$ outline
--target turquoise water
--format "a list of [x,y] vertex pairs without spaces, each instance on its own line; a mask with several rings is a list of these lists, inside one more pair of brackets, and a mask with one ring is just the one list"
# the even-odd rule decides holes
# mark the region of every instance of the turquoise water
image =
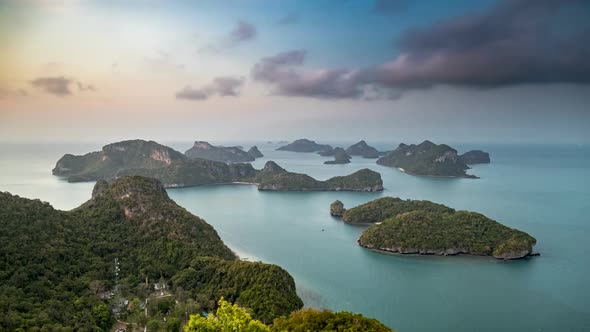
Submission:
[[[288,270],[295,278],[299,292],[306,305],[359,312],[378,319],[400,331],[425,331],[442,330],[465,331],[590,331],[590,146],[454,145],[461,151],[472,148],[481,148],[491,153],[492,164],[475,166],[472,172],[482,179],[438,179],[410,176],[393,169],[376,165],[373,160],[355,158],[349,165],[323,165],[324,158],[317,155],[274,151],[274,145],[258,144],[265,157],[253,163],[258,168],[271,158],[290,171],[303,172],[322,179],[350,173],[364,166],[381,172],[386,190],[382,193],[296,193],[260,192],[252,185],[194,187],[167,190],[175,201],[214,226],[224,241],[242,257],[277,264]],[[329,203],[339,198],[348,208],[384,195],[436,201],[455,208],[479,211],[507,225],[526,231],[538,239],[536,249],[542,256],[520,261],[505,262],[479,257],[415,257],[378,254],[358,247],[355,242],[364,228],[343,224],[329,215]],[[61,209],[73,208],[89,198],[93,183],[70,184],[50,175],[55,162],[63,153],[82,153],[100,148],[103,144],[80,145],[0,145],[0,190],[47,201]],[[183,152],[191,143],[169,144]],[[388,144],[377,146],[383,149],[395,146]]]

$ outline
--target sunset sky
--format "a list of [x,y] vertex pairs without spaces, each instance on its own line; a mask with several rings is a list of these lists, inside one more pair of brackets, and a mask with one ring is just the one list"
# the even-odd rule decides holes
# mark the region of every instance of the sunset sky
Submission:
[[379,0],[302,1],[298,0],[170,1],[130,0],[0,0],[0,141],[108,141],[132,138],[161,140],[253,140],[311,138],[320,140],[357,139],[412,142],[426,138],[438,141],[531,142],[590,143],[590,2],[586,0],[439,1]]

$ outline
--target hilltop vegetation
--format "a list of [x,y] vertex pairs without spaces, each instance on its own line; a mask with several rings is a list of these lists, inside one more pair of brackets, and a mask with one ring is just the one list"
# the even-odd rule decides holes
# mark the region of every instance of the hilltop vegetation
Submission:
[[[186,318],[185,312],[212,311],[221,295],[238,302],[253,312],[253,317],[268,322],[302,307],[302,301],[296,296],[294,280],[286,271],[277,266],[260,263],[242,262],[225,246],[213,228],[203,220],[191,214],[171,201],[159,181],[138,177],[123,177],[110,184],[102,181],[96,184],[92,199],[72,211],[57,211],[48,204],[0,192],[0,255],[4,258],[0,262],[0,330],[12,331],[17,330],[108,330],[112,324],[115,311],[121,318],[143,325],[158,326],[165,316],[170,325],[176,326]],[[163,298],[155,297],[149,302],[147,318],[140,304],[153,293],[155,282],[166,285],[167,293]],[[119,276],[115,275],[115,259],[120,263]],[[192,273],[198,265],[198,274]],[[126,299],[130,304],[120,304]]]
[[350,223],[374,223],[379,222],[402,213],[418,210],[437,213],[454,212],[454,209],[448,207],[443,205],[424,200],[402,200],[401,198],[393,197],[383,197],[344,211],[342,214],[343,221]]
[[394,331],[374,319],[366,318],[359,314],[355,314],[347,312],[333,312],[325,310],[305,309],[294,312],[287,317],[283,317],[276,319],[272,325],[266,325],[252,318],[247,311],[237,305],[233,305],[223,299],[221,299],[216,313],[204,317],[197,315],[193,315],[185,329],[186,332],[209,331],[239,331],[260,332],[281,331],[306,332],[310,331],[327,332],[392,332]]

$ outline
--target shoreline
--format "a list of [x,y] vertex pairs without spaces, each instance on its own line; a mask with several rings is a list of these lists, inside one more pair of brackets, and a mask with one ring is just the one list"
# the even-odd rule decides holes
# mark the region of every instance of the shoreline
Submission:
[[533,257],[541,256],[541,254],[533,252],[521,257],[506,259],[501,258],[497,258],[492,255],[475,254],[473,253],[459,252],[452,254],[423,253],[418,252],[410,253],[404,253],[397,251],[379,248],[374,248],[361,244],[359,240],[357,240],[358,246],[376,253],[380,254],[396,256],[417,257],[450,257],[454,256],[475,257],[483,257],[488,258],[499,261],[514,261],[521,260]]

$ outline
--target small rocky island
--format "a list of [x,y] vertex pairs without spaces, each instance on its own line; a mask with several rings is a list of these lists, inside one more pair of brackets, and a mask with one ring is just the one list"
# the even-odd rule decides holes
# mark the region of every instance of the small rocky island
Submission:
[[[445,144],[437,145],[427,140],[417,145],[413,144],[411,145],[401,144],[394,150],[377,160],[377,164],[391,167],[395,167],[408,174],[430,176],[451,177],[478,178],[465,172],[470,168],[466,162],[480,161],[484,159],[482,154],[488,154],[482,151],[470,151],[461,156],[458,155],[456,150]],[[487,157],[489,162],[489,154]]]
[[181,153],[170,148],[152,141],[133,140],[109,144],[100,151],[89,153],[82,156],[66,155],[59,160],[53,170],[54,175],[66,177],[69,182],[109,180],[124,176],[139,176],[150,177],[160,180],[165,187],[182,187],[215,184],[248,183],[257,185],[260,190],[297,191],[378,191],[383,190],[381,177],[379,173],[365,169],[346,176],[335,177],[322,182],[304,174],[288,172],[272,161],[267,162],[263,170],[258,170],[248,163],[237,163],[227,164],[222,162],[198,158],[191,159]]
[[380,154],[378,150],[373,147],[369,146],[364,140],[359,141],[359,142],[352,145],[347,148],[346,151],[350,156],[360,156],[364,158],[379,158]]
[[490,163],[490,158],[489,153],[479,150],[471,150],[459,156],[459,160],[464,163],[468,165],[479,164],[485,164]]
[[399,198],[384,197],[353,208],[349,210],[345,210],[341,202],[337,201],[330,206],[330,213],[334,216],[341,216],[344,221],[354,223],[368,223],[372,225],[364,231],[358,241],[360,246],[379,251],[403,254],[443,255],[456,255],[460,254],[488,256],[506,260],[523,258],[532,254],[536,240],[527,233],[505,226],[479,213],[467,211],[458,211],[440,204],[427,201],[403,200]]
[[324,164],[345,164],[350,163],[350,159],[351,159],[350,155],[343,149],[339,147],[332,149],[333,152],[334,160],[329,161],[325,161]]
[[262,156],[259,150],[254,146],[247,152],[240,147],[235,146],[231,147],[218,146],[214,146],[207,142],[203,141],[196,141],[193,146],[184,153],[189,159],[194,159],[198,158],[229,163],[249,162],[253,161],[257,158]]
[[257,146],[252,146],[247,152],[252,158],[256,158],[255,159],[264,157],[264,156],[260,151]]
[[298,139],[287,145],[276,148],[280,151],[303,152],[319,152],[323,151],[332,150],[332,146],[328,145],[318,144],[314,141],[306,139]]

